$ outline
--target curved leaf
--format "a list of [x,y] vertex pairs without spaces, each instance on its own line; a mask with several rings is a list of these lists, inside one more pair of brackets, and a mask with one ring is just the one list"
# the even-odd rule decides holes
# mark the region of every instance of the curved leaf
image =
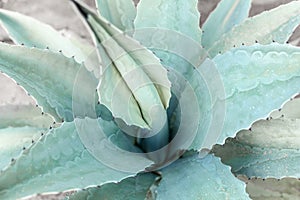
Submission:
[[134,27],[133,22],[136,16],[136,9],[134,5],[132,0],[96,0],[96,5],[98,10],[100,14],[117,27],[121,30],[124,31],[133,31]]
[[[59,128],[52,129],[48,133],[35,143],[28,149],[23,151],[22,155],[18,158],[6,169],[0,173],[0,199],[14,199],[38,193],[55,192],[73,189],[84,188],[95,185],[101,185],[107,183],[120,181],[125,178],[135,175],[134,173],[127,173],[118,171],[104,165],[93,157],[83,145],[80,139],[74,122],[70,123],[65,123]],[[110,132],[112,131],[108,125],[105,129]]]
[[241,46],[242,44],[249,45],[255,44],[256,40],[261,44],[268,44],[274,41],[281,43],[285,43],[289,38],[300,22],[300,1],[292,1],[292,2],[262,13],[246,20],[241,24],[235,27],[230,31],[220,38],[220,40],[216,41],[212,47],[208,50],[210,55],[213,57],[217,55],[219,51],[222,53],[236,46]]
[[270,45],[257,45],[235,49],[214,58],[214,61],[222,78],[226,94],[226,99],[220,99],[217,101],[225,101],[226,105],[226,116],[222,133],[217,142],[222,145],[227,137],[233,137],[239,130],[248,129],[253,122],[259,119],[266,118],[272,110],[279,108],[284,102],[299,92],[300,76],[300,48],[288,45],[272,44]]
[[184,200],[197,199],[249,199],[248,195],[245,190],[245,185],[231,174],[229,167],[222,164],[219,159],[211,155],[201,158],[197,155],[192,155],[178,160],[173,164],[162,170],[162,179],[157,188],[157,199],[180,199]]
[[[134,125],[143,128],[149,128],[157,129],[156,122],[165,121],[166,117],[165,110],[168,106],[170,97],[170,83],[167,76],[167,72],[160,63],[158,59],[149,51],[134,40],[123,33],[100,16],[98,17],[83,4],[78,1],[74,1],[80,11],[86,18],[97,38],[100,45],[99,49],[105,68],[104,68],[101,81],[98,87],[100,102],[109,108],[112,112],[114,116],[123,120],[129,125]],[[128,102],[130,110],[130,117],[128,111],[124,110],[123,102]],[[122,98],[118,98],[114,100],[113,95],[117,92],[122,95]],[[122,99],[119,103],[118,99]]]
[[104,185],[100,187],[97,187],[89,188],[85,190],[74,194],[68,198],[66,198],[71,200],[86,199],[94,199],[117,200],[136,200],[145,199],[148,193],[150,188],[155,181],[156,176],[154,174],[150,173],[146,173],[146,174],[137,175],[137,177],[132,177],[125,179],[118,183],[109,183]]
[[217,6],[215,10],[211,13],[203,25],[202,30],[203,30],[202,39],[202,45],[208,50],[214,43],[216,41],[225,33],[231,30],[233,27],[238,25],[245,20],[248,16],[251,5],[251,0],[222,0]]
[[2,24],[10,35],[13,41],[17,44],[23,44],[29,47],[35,47],[39,48],[44,49],[48,48],[56,52],[61,51],[68,57],[74,56],[77,61],[81,62],[85,60],[87,56],[86,52],[83,48],[79,48],[79,45],[76,45],[66,38],[64,37],[50,26],[39,21],[33,18],[23,15],[19,13],[6,10],[0,9],[0,19]]
[[[154,28],[170,30],[178,32],[200,43],[202,31],[199,29],[200,14],[197,9],[198,0],[188,0],[190,1],[182,0],[175,1],[169,0],[141,0],[137,6],[137,14],[136,18],[134,22],[135,29],[139,30],[140,29],[145,29],[145,32],[147,32],[147,28]],[[156,35],[161,39],[163,39],[163,36]],[[134,37],[136,38],[143,37],[140,35]]]
[[243,174],[249,177],[257,177],[266,178],[270,177],[281,178],[286,176],[299,178],[300,176],[299,168],[300,158],[300,119],[285,119],[274,119],[266,121],[265,120],[257,122],[251,127],[251,131],[241,131],[235,139],[229,139],[224,146],[218,146],[213,150],[217,156],[220,156],[225,164],[232,166],[232,171],[236,174]]
[[[73,59],[67,58],[60,54],[51,52],[47,50],[43,50],[18,46],[3,44],[0,45],[0,70],[1,70],[25,88],[27,92],[34,96],[38,103],[43,107],[43,111],[50,114],[58,121],[64,120],[69,121],[73,120],[72,105],[72,93],[77,74],[81,66]],[[80,102],[84,108],[85,102],[81,100],[84,99],[86,88],[93,83],[96,82],[96,78],[85,70],[81,78],[85,81],[81,84],[77,84],[76,89],[82,91]]]

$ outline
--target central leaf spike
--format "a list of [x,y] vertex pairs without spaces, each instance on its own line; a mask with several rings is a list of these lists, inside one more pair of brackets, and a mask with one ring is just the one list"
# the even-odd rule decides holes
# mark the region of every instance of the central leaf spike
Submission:
[[120,30],[104,18],[94,13],[86,6],[78,1],[73,1],[81,13],[86,19],[91,30],[95,34],[98,47],[98,51],[101,57],[103,67],[99,84],[98,89],[100,103],[110,109],[118,124],[123,131],[136,137],[143,138],[153,136],[162,131],[168,133],[166,109],[167,109],[171,95],[170,89],[171,85],[167,75],[167,70],[163,67],[158,58],[151,52],[141,45],[135,40]]

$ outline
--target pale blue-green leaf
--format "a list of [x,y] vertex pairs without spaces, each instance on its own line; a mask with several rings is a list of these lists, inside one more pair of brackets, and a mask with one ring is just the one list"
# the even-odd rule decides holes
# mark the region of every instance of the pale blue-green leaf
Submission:
[[[191,38],[200,44],[202,31],[200,29],[199,24],[200,18],[200,14],[197,9],[198,0],[188,0],[190,1],[182,0],[175,1],[171,0],[141,0],[137,6],[137,15],[134,22],[135,29],[145,29],[144,32],[147,32],[147,28],[156,28],[165,30],[171,30],[179,33]],[[161,40],[164,36],[160,36],[157,40]],[[141,35],[138,37],[142,37]]]
[[38,104],[42,106],[44,112],[50,114],[58,121],[64,120],[69,121],[73,120],[72,103],[80,104],[83,108],[85,105],[85,101],[91,101],[86,99],[86,96],[91,97],[85,94],[86,88],[98,80],[90,73],[83,69],[81,70],[82,76],[81,75],[82,83],[75,86],[77,90],[81,91],[81,98],[72,101],[72,93],[77,74],[81,66],[73,59],[67,58],[61,54],[39,49],[10,45],[2,43],[0,46],[0,70],[2,71],[12,78],[27,90],[28,93],[34,96]]
[[226,105],[226,115],[223,130],[217,142],[223,144],[227,137],[234,137],[237,132],[243,129],[248,129],[252,123],[260,119],[268,117],[272,110],[280,108],[284,102],[299,92],[300,76],[300,48],[288,45],[274,44],[268,45],[257,45],[235,49],[214,58],[214,62],[216,63],[219,73],[222,78],[226,95],[226,98],[217,100],[218,101],[225,101]]
[[254,200],[280,200],[284,199],[289,200],[298,199],[300,196],[300,190],[299,192],[300,184],[300,180],[298,179],[292,178],[276,179],[272,178],[264,179],[256,178],[249,180],[245,179],[244,181],[247,182],[247,187],[246,189],[249,194],[250,198]]
[[[180,134],[182,139],[182,144],[192,138],[199,122],[201,129],[200,131],[205,130],[208,126],[201,126],[207,124],[202,122],[206,121],[211,115],[206,115],[210,104],[209,101],[209,95],[205,81],[198,71],[194,69],[202,64],[207,55],[206,51],[201,47],[199,39],[195,36],[190,35],[186,33],[187,29],[192,31],[193,28],[181,25],[172,27],[172,22],[168,23],[168,20],[174,17],[189,13],[187,16],[182,16],[182,20],[191,20],[194,24],[196,29],[200,31],[198,23],[193,20],[196,15],[190,15],[189,8],[196,6],[197,3],[193,1],[189,1],[183,8],[175,11],[167,10],[169,5],[177,6],[184,2],[171,3],[168,1],[161,1],[162,6],[160,8],[167,12],[159,12],[165,18],[164,22],[157,18],[144,24],[144,19],[154,12],[146,9],[147,6],[152,9],[157,7],[156,3],[154,6],[150,5],[150,1],[142,1],[138,7],[138,14],[135,23],[136,30],[134,34],[135,39],[139,40],[144,45],[155,53],[156,56],[160,58],[162,63],[169,71],[168,76],[172,83],[172,93],[176,96],[177,100],[171,102],[168,112],[170,126],[171,139],[177,134],[180,126],[184,131],[188,122],[180,122],[185,117],[181,116],[179,104],[188,112],[184,112],[186,119],[192,118],[194,119],[192,123],[190,123],[189,135],[185,138],[184,134]],[[197,87],[200,92],[192,92],[191,89],[195,90]],[[206,138],[205,133],[201,137],[202,141]],[[169,147],[174,150],[173,148],[179,149],[175,147]],[[202,114],[201,118],[198,117]]]
[[[218,142],[223,127],[224,119],[226,115],[226,105],[224,101],[218,101],[218,99],[224,99],[226,95],[224,89],[222,77],[219,73],[218,69],[216,68],[215,63],[208,59],[195,70],[193,76],[189,77],[189,81],[197,98],[197,102],[199,109],[200,118],[197,131],[190,149],[196,150],[200,150],[204,148],[210,149],[214,144]],[[193,107],[190,108],[192,111]]]
[[211,13],[203,25],[202,30],[203,30],[202,39],[202,46],[208,49],[225,33],[231,30],[233,27],[238,25],[245,20],[248,16],[251,5],[251,0],[222,0],[217,6],[215,10]]
[[[82,45],[77,45],[71,42],[68,38],[64,37],[58,32],[50,26],[28,16],[26,16],[16,12],[0,9],[0,20],[3,26],[7,31],[11,37],[13,41],[17,44],[24,44],[25,46],[34,47],[45,49],[47,47],[51,50],[56,52],[61,51],[68,57],[75,56],[75,59],[79,62],[84,61],[87,56],[89,52],[85,50],[87,45],[85,44],[83,48]],[[80,43],[77,40],[76,43]]]
[[10,104],[12,105],[6,105],[0,106],[0,128],[6,128],[10,126],[12,127],[16,127],[29,126],[43,128],[48,128],[53,125],[54,120],[49,115],[42,113],[41,109],[33,105],[14,105]]
[[75,121],[77,130],[81,140],[84,145],[92,155],[103,163],[113,168],[121,171],[130,172],[134,173],[142,171],[146,168],[153,164],[153,161],[149,160],[144,153],[140,153],[137,147],[132,146],[135,141],[128,137],[128,140],[125,140],[122,133],[113,121],[107,121],[99,119],[97,120],[88,118],[82,119],[77,119],[76,117]]
[[134,29],[133,22],[136,16],[136,9],[132,0],[96,0],[96,5],[98,10],[100,14],[117,27],[121,30],[124,31],[131,31]]
[[242,44],[249,45],[253,45],[256,41],[262,44],[268,44],[274,41],[281,43],[285,43],[289,38],[293,32],[295,28],[299,25],[300,21],[300,1],[293,1],[289,3],[281,6],[280,6],[269,11],[264,12],[258,15],[248,19],[225,34],[217,41],[214,44],[209,50],[210,56],[214,57],[220,52],[222,53],[227,51],[235,46],[241,46]]
[[[172,2],[168,0],[164,1],[156,0],[157,1],[143,0],[139,2],[137,9],[137,16],[135,20],[135,29],[134,38],[153,51],[157,57],[161,59],[163,65],[169,69],[169,78],[172,82],[172,86],[171,90],[178,100],[182,103],[187,97],[180,98],[186,87],[186,91],[192,87],[197,88],[199,85],[203,90],[203,78],[197,76],[194,68],[200,66],[206,55],[205,51],[200,47],[201,31],[199,27],[199,23],[200,15],[197,9],[197,1],[180,1]],[[180,121],[180,112],[177,112],[176,118],[173,113],[176,109],[178,102],[174,101],[171,106],[172,112],[169,108],[169,118],[178,122]],[[201,100],[206,99],[207,95],[201,95],[200,99],[194,100],[192,104],[186,104],[187,110],[189,110],[199,102],[206,102]],[[178,127],[174,122],[170,121],[170,129],[171,137],[174,137],[178,131]],[[193,124],[192,122],[191,127],[191,131],[194,132],[194,124],[199,122],[197,117],[199,110],[197,109],[189,113],[195,113]],[[192,79],[193,74],[196,74],[193,86],[187,87],[186,81]],[[193,96],[193,93],[189,93],[188,98]],[[205,107],[206,103],[201,105]]]
[[66,122],[59,128],[52,129],[29,148],[22,152],[21,156],[12,162],[10,166],[0,173],[0,198],[10,200],[38,193],[57,192],[73,189],[85,188],[91,186],[120,181],[125,178],[135,175],[135,173],[127,173],[118,171],[104,165],[93,157],[83,145],[80,139],[74,122]]
[[9,165],[10,162],[17,157],[18,157],[24,147],[27,148],[32,142],[32,140],[36,141],[41,135],[42,132],[47,130],[46,129],[24,126],[26,127],[10,127],[2,129],[0,129],[0,170]]
[[224,146],[216,146],[213,150],[217,156],[220,156],[225,164],[232,166],[232,172],[236,174],[242,174],[248,177],[259,177],[263,178],[274,177],[274,178],[293,177],[299,178],[300,176],[299,166],[300,160],[300,119],[286,119],[282,118],[280,119],[264,120],[256,123],[251,127],[251,131],[242,131],[238,133],[236,138],[227,140]]
[[118,183],[109,183],[102,186],[98,187],[89,188],[83,191],[79,191],[68,198],[66,198],[70,200],[89,199],[94,199],[117,200],[140,200],[144,199],[148,196],[148,192],[153,183],[154,183],[157,176],[151,173],[144,174],[140,174],[136,177],[132,177],[125,179]]
[[162,179],[157,188],[157,200],[174,199],[188,200],[193,199],[249,199],[248,195],[245,190],[246,188],[245,184],[239,180],[235,178],[231,172],[229,167],[222,164],[219,158],[209,155],[201,159],[198,155],[193,155],[177,160],[176,162],[162,170]]
[[[167,1],[153,1],[143,0],[138,5],[138,10],[135,25],[136,30],[134,34],[134,38],[153,51],[156,56],[160,58],[163,65],[169,70],[168,76],[172,83],[172,93],[176,96],[177,100],[171,102],[170,109],[168,109],[169,120],[171,138],[176,136],[180,127],[182,128],[187,126],[186,122],[182,122],[181,119],[184,119],[178,105],[183,106],[186,111],[185,114],[189,113],[194,116],[188,116],[194,119],[190,126],[189,135],[182,135],[182,141],[186,142],[194,136],[195,128],[199,123],[199,132],[204,133],[197,135],[202,138],[198,140],[202,144],[206,135],[208,122],[210,115],[208,114],[210,104],[209,93],[205,81],[196,68],[202,64],[206,56],[206,51],[200,46],[201,32],[199,28],[199,14],[197,10],[197,1],[179,1],[175,2]],[[189,89],[197,89],[202,92],[190,92]],[[172,151],[176,150],[176,146],[172,146]],[[187,101],[189,98],[194,100]]]
[[[78,8],[86,18],[89,24],[96,35],[100,46],[100,50],[103,56],[102,60],[107,61],[107,63],[103,63],[104,67],[101,81],[98,87],[100,102],[109,108],[115,117],[120,118],[128,125],[134,125],[143,128],[147,128],[151,127],[153,131],[157,130],[156,123],[166,122],[166,115],[165,110],[168,106],[169,100],[171,95],[170,90],[171,86],[167,76],[167,72],[156,57],[152,53],[142,46],[136,41],[124,34],[117,28],[100,16],[97,16],[79,1],[74,1]],[[129,116],[128,111],[124,110],[123,102],[127,102],[129,108],[131,117]],[[123,98],[112,98],[117,91],[122,94]]]

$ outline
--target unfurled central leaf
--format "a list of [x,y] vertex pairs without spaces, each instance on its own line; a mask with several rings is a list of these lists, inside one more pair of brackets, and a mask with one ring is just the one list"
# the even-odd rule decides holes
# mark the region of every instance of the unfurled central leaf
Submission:
[[167,76],[167,70],[162,66],[157,58],[148,50],[142,46],[136,41],[124,33],[105,19],[93,13],[86,7],[80,6],[80,10],[87,20],[92,30],[95,34],[99,45],[98,49],[101,55],[102,63],[104,67],[98,87],[100,102],[110,109],[115,117],[123,120],[128,125],[134,125],[142,128],[158,130],[163,126],[166,121],[166,112],[165,110],[168,106],[171,95],[170,90],[171,85]]

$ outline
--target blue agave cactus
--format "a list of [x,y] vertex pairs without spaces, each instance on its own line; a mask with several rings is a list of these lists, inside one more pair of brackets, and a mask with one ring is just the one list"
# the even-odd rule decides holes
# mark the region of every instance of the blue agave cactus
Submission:
[[[299,99],[294,99],[281,109],[282,105],[299,92],[300,75],[300,48],[286,43],[300,22],[300,1],[294,1],[248,19],[251,0],[222,0],[200,29],[199,24],[200,15],[197,9],[198,0],[150,0],[141,0],[136,8],[131,0],[97,0],[98,14],[82,2],[73,0],[72,4],[82,18],[94,41],[95,47],[65,38],[49,26],[29,17],[7,10],[0,10],[0,19],[16,45],[0,43],[0,69],[24,88],[36,100],[38,107],[22,106],[17,109],[11,105],[1,107],[0,135],[1,139],[0,154],[0,199],[13,199],[53,192],[74,191],[67,199],[250,199],[245,189],[248,181],[250,185],[248,190],[253,198],[272,197],[272,190],[261,194],[255,181],[266,180],[275,185],[270,178],[281,179],[288,176],[291,184],[297,184],[296,178],[300,178],[299,159],[299,112],[295,108],[299,103]],[[270,114],[273,110],[281,108],[276,112]]]

